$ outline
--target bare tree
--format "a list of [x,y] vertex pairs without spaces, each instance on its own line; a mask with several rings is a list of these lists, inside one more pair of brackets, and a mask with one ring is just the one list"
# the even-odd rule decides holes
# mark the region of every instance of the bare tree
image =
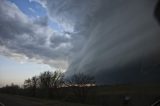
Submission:
[[52,84],[54,85],[51,85],[55,88],[58,88],[62,86],[64,84],[64,80],[63,77],[64,79],[64,74],[60,71],[55,71],[52,78]]
[[52,88],[54,92],[53,92],[55,97],[57,98],[62,97],[63,93],[62,95],[63,91],[61,88],[64,84],[64,74],[59,70],[60,71],[55,71],[53,75],[52,80],[52,82],[53,80],[52,85],[53,83]]
[[32,84],[32,96],[36,96],[36,91],[38,87],[38,82],[39,78],[36,76],[34,76],[34,78],[33,76],[31,80]]
[[52,75],[54,73],[47,71],[45,72],[40,74],[39,78],[40,80],[40,87],[43,88],[50,88],[51,87],[51,83]]
[[30,79],[29,77],[28,79],[24,81],[24,88],[30,90],[32,96],[36,96],[36,90],[38,87],[38,79],[40,79],[36,76],[35,76]]
[[59,71],[55,71],[54,73],[49,71],[45,71],[47,72],[41,73],[40,77],[39,75],[40,83],[40,87],[46,89],[48,93],[48,96],[51,98],[53,96],[53,92],[52,91],[57,89],[57,88],[62,86],[63,82],[63,77],[64,77],[63,73]]
[[53,75],[52,74],[54,73],[47,71],[45,72],[40,74],[39,79],[40,79],[39,86],[40,84],[40,88],[44,89],[46,92],[48,97],[51,98],[52,96],[52,80],[51,82],[52,78]]
[[32,86],[32,82],[30,78],[28,78],[28,79],[24,81],[24,86],[25,90],[26,88],[30,88]]
[[87,75],[83,73],[77,73],[79,74],[74,74],[74,75],[66,79],[66,80],[65,84],[70,87],[72,88],[73,92],[78,99],[83,103],[85,102],[89,92],[90,88],[95,85],[95,80],[93,76]]

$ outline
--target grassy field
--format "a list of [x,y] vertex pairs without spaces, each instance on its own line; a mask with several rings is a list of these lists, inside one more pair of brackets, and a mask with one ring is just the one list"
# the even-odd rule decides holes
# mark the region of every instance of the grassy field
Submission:
[[6,106],[92,106],[94,105],[89,105],[76,103],[72,103],[60,101],[50,100],[40,99],[28,97],[20,96],[16,95],[0,94],[0,103],[2,103]]
[[[112,86],[103,86],[94,88],[94,92],[96,93],[95,99],[94,96],[91,96],[93,100],[89,100],[92,101],[98,101],[99,104],[107,106],[149,106],[154,102],[159,99],[160,99],[160,85],[116,85]],[[130,97],[130,101],[129,101],[128,105],[124,105],[124,98],[125,96],[129,96]]]
[[[98,106],[151,106],[156,100],[160,99],[160,85],[116,85],[112,86],[101,86],[95,87],[91,90],[87,99],[87,104],[73,103],[62,101],[50,100],[42,99],[30,98],[32,97],[17,96],[2,94],[0,94],[0,102],[2,102],[8,106],[94,106],[92,105],[86,105],[89,104],[94,104]],[[125,104],[124,103],[124,97],[129,95],[130,99],[127,105]],[[67,95],[65,98],[69,98]]]

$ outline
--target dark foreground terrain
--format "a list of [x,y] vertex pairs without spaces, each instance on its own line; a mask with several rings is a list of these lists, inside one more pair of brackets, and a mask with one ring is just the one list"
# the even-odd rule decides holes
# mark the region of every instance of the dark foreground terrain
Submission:
[[15,95],[17,96],[14,95],[0,94],[0,106],[3,104],[5,105],[3,106],[92,106],[90,105],[81,104],[75,103],[71,103],[56,101],[47,100],[39,99],[28,97],[19,96]]
[[[160,86],[159,84],[157,85],[122,85],[108,86],[104,86],[94,87],[92,91],[88,97],[86,103],[89,104],[94,104],[98,106],[153,106],[152,103],[153,105],[156,101],[160,101]],[[52,100],[42,99],[35,98],[22,96],[15,95],[1,94],[0,92],[0,106],[1,106],[1,103],[5,105],[6,106],[92,106],[90,105],[83,104],[77,103],[73,103],[69,102]],[[125,97],[129,97],[129,100],[126,104],[125,100]],[[77,101],[72,100],[72,102],[76,102]],[[156,105],[154,106],[158,106],[160,105]],[[66,97],[69,98],[69,96]],[[65,97],[64,101],[66,99]],[[73,97],[71,98],[73,99]]]
[[[148,85],[123,85],[107,86],[96,87],[96,89],[95,91],[97,92],[95,101],[99,101],[99,105],[100,104],[104,106],[152,106],[155,102],[160,100],[160,85],[158,84],[154,85],[150,85],[146,84]],[[129,100],[126,104],[125,100],[125,97],[129,97]],[[160,106],[160,104],[158,105],[155,106]]]

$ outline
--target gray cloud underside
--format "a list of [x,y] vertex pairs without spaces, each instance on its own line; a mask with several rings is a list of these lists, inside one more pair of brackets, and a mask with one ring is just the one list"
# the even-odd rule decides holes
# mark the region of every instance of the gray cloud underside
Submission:
[[[103,83],[114,83],[130,81],[137,81],[141,82],[146,81],[157,80],[158,76],[158,72],[157,72],[159,60],[160,46],[159,39],[160,27],[154,17],[153,13],[157,0],[132,0],[128,1],[124,0],[81,0],[77,1],[73,0],[32,0],[42,4],[47,10],[48,14],[47,18],[55,21],[61,25],[64,29],[64,33],[57,33],[50,31],[44,22],[40,24],[39,21],[33,22],[28,22],[28,18],[24,16],[21,12],[12,5],[7,4],[5,1],[0,4],[0,38],[0,44],[4,46],[10,50],[17,53],[26,55],[27,57],[34,58],[42,59],[44,63],[48,63],[47,60],[48,59],[55,65],[59,62],[69,64],[69,68],[67,70],[66,75],[70,75],[79,72],[84,72],[96,76],[97,81]],[[21,17],[15,18],[6,13],[18,14],[13,16],[19,16]],[[6,8],[11,8],[6,12]],[[9,10],[15,10],[13,12]]]
[[[47,25],[47,18],[43,18],[43,17],[36,20],[32,20],[23,13],[20,10],[16,5],[7,1],[3,0],[1,0],[0,9],[0,42],[1,50],[0,50],[2,55],[6,55],[12,57],[13,53],[18,55],[14,55],[15,58],[19,58],[19,55],[23,55],[33,60],[33,59],[38,61],[39,60],[43,63],[48,64],[54,67],[58,68],[62,68],[66,69],[68,66],[67,59],[69,55],[69,50],[71,47],[69,44],[69,39],[65,38],[67,37],[61,37],[57,35],[63,35],[59,33],[54,31],[50,28]],[[52,46],[55,45],[57,46]]]

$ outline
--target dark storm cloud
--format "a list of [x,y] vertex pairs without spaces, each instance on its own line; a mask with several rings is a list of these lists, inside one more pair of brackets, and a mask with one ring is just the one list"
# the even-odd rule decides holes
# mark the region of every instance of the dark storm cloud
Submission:
[[[149,0],[133,0],[129,1],[121,0],[116,1],[114,0],[106,0],[92,1],[90,0],[77,2],[72,0],[68,1],[52,1],[52,2],[45,0],[42,1],[49,12],[49,14],[52,18],[56,18],[57,15],[59,19],[61,19],[64,26],[69,24],[74,30],[73,32],[78,32],[72,35],[73,40],[72,43],[75,47],[72,49],[76,51],[76,47],[81,49],[76,54],[73,54],[73,58],[66,74],[70,75],[78,72],[84,72],[90,74],[96,75],[97,80],[105,82],[109,81],[116,82],[116,80],[122,80],[118,82],[126,80],[131,81],[135,79],[130,75],[141,77],[145,79],[142,75],[144,74],[146,69],[142,69],[143,71],[141,73],[141,64],[143,63],[142,67],[147,65],[143,60],[149,61],[153,60],[151,57],[156,54],[156,57],[160,56],[155,53],[159,53],[159,49],[160,45],[159,40],[159,27],[153,15],[155,6],[157,1]],[[155,58],[156,63],[150,63],[151,67],[158,64],[159,60]],[[57,5],[59,5],[59,9],[55,9]],[[75,41],[80,42],[76,44]]]
[[[22,54],[26,55],[27,57],[41,59],[44,63],[53,65],[58,66],[61,64],[66,68],[69,63],[69,67],[67,70],[66,75],[70,75],[78,72],[82,72],[96,76],[97,81],[103,83],[115,83],[128,81],[132,82],[137,81],[143,79],[143,81],[151,81],[149,75],[153,77],[157,78],[157,72],[150,71],[153,69],[156,70],[155,67],[158,67],[159,60],[160,46],[159,39],[160,27],[156,21],[153,14],[154,8],[156,4],[157,0],[131,0],[129,1],[123,0],[64,0],[32,0],[37,1],[43,5],[47,10],[48,18],[59,24],[62,28],[64,32],[54,32],[47,27],[46,24],[47,20],[43,19],[40,21],[34,22],[30,21],[21,11],[14,6],[3,1],[0,5],[1,18],[0,22],[0,26],[1,44],[11,51]],[[18,16],[18,20],[14,17]],[[137,79],[133,78],[137,76]],[[147,68],[145,67],[150,66]]]
[[[144,71],[147,71],[147,69],[143,69],[142,68],[143,72],[141,72],[141,64],[143,63],[142,67],[146,65],[146,63],[142,61],[149,61],[154,60],[149,57],[156,55],[156,57],[160,56],[156,54],[160,52],[159,46],[160,48],[159,38],[160,28],[154,18],[153,14],[156,1],[148,0],[143,0],[139,1],[139,0],[126,1],[122,0],[116,1],[110,1],[112,0],[105,1],[101,0],[102,5],[101,6],[94,15],[92,20],[94,20],[89,23],[94,27],[90,27],[90,35],[87,42],[85,46],[80,53],[78,58],[74,60],[68,69],[68,75],[77,72],[83,72],[94,75],[96,76],[98,81],[103,83],[107,82],[113,82],[115,83],[134,80],[135,82],[135,77],[140,77],[136,79],[143,80],[151,75],[149,73],[147,77],[143,77]],[[155,64],[158,64],[160,61],[154,58],[156,63],[150,63],[150,66],[153,68]],[[151,76],[153,79],[158,77]]]

